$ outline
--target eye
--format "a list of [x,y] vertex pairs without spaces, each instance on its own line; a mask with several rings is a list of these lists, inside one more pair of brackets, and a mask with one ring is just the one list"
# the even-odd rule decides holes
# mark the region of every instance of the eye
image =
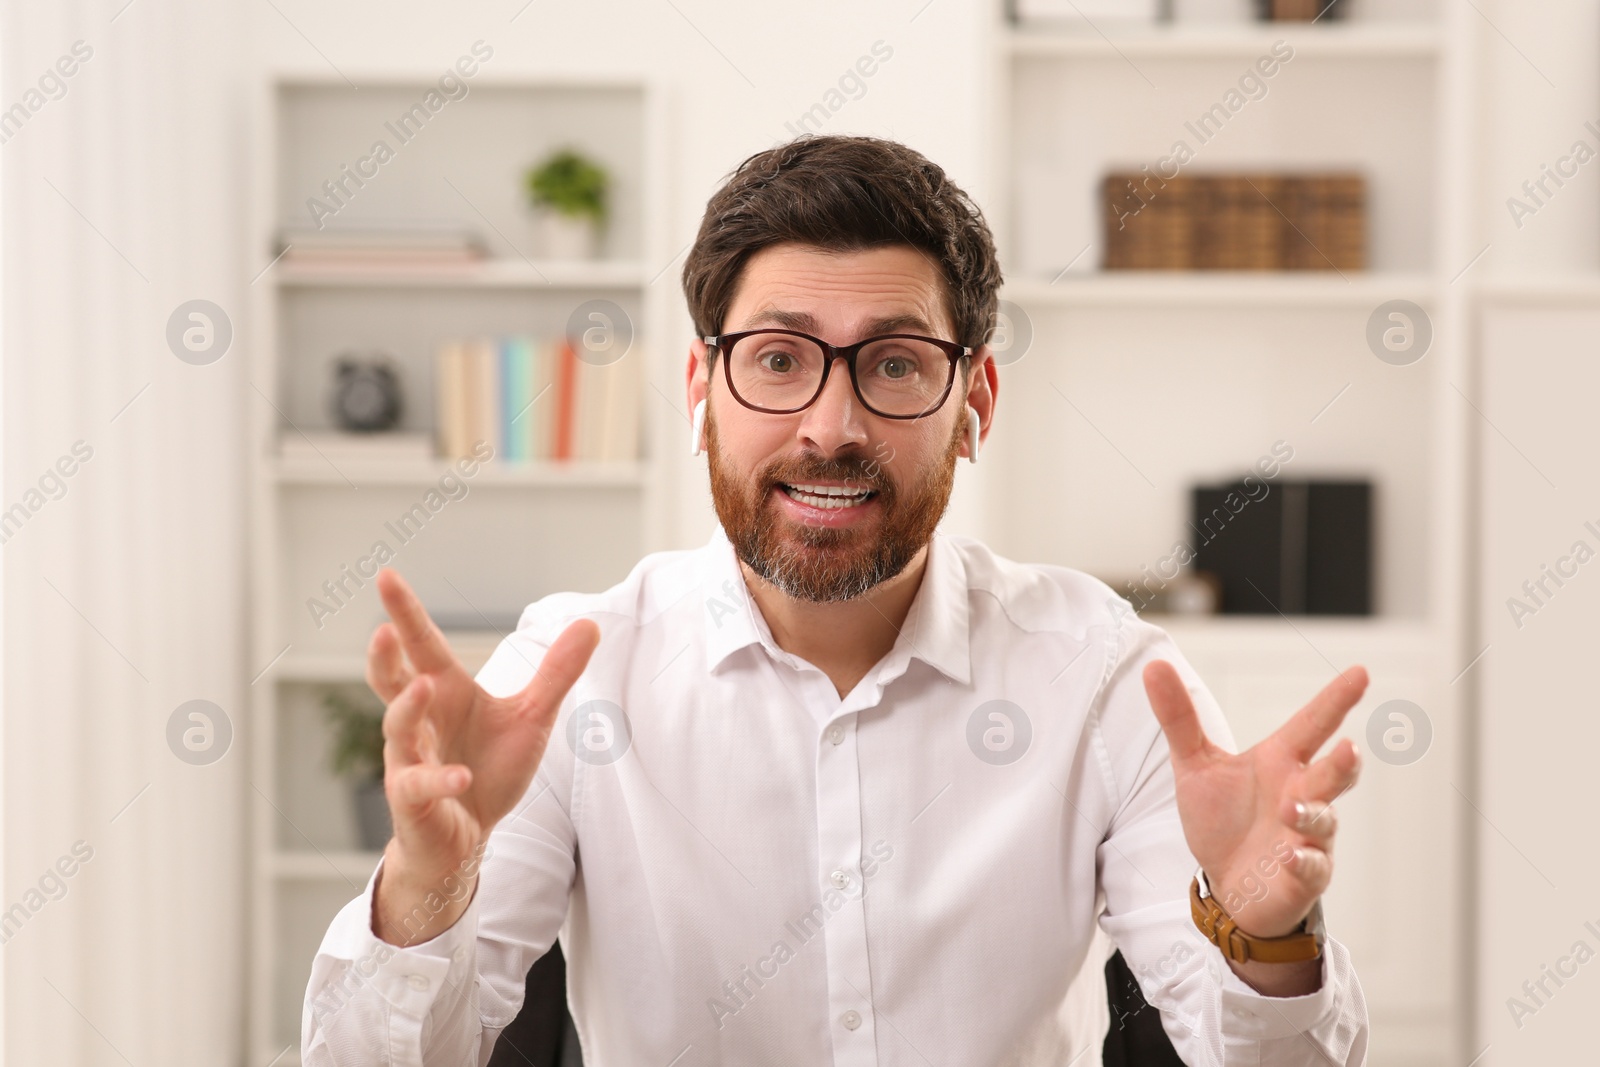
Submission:
[[766,370],[780,374],[792,373],[797,368],[797,361],[795,355],[791,350],[778,346],[770,346],[756,354],[756,364]]
[[896,382],[914,378],[923,372],[925,358],[911,345],[900,343],[891,343],[873,348],[868,359],[868,370],[870,375],[888,381]]

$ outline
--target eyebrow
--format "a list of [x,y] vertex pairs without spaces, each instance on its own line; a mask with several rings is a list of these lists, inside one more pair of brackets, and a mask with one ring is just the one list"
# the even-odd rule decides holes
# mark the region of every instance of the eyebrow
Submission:
[[[814,334],[818,331],[815,317],[807,312],[791,311],[769,306],[759,309],[744,321],[741,328],[747,330],[762,325],[771,325]],[[905,331],[915,331],[934,337],[933,328],[919,315],[912,313],[874,319],[867,323],[863,335],[868,336]]]

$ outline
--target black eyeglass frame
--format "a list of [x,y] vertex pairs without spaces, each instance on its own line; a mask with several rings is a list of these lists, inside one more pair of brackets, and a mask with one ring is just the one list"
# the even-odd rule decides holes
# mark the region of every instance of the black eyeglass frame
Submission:
[[[973,357],[976,349],[949,341],[913,334],[887,334],[866,338],[851,345],[837,346],[800,331],[777,328],[762,328],[739,332],[702,337],[704,344],[724,354],[725,380],[734,399],[747,408],[761,413],[781,415],[799,413],[814,404],[824,389],[835,360],[843,359],[847,365],[853,390],[864,407],[878,417],[901,420],[910,420],[928,416],[941,409],[952,390],[957,360]],[[825,355],[823,370],[814,394],[801,405],[787,409],[761,408],[740,396],[731,378],[731,362],[726,356],[740,340],[753,335],[772,333],[789,335],[811,341],[822,349]],[[949,359],[949,372],[945,386],[938,399],[921,412],[908,415],[890,414],[877,410],[863,395],[857,374],[856,360],[860,351],[870,344],[889,339],[905,339],[930,343],[944,351]]]

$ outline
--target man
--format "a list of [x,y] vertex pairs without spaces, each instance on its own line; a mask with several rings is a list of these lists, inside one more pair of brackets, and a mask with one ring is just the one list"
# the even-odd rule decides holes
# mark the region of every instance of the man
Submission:
[[474,681],[396,573],[378,578],[390,617],[370,642],[368,682],[385,701],[386,788],[396,831],[367,890],[336,917],[315,959],[302,1024],[306,1065],[483,1063],[520,1005],[525,972],[561,934],[573,1011],[588,1061],[599,1065],[810,1064],[1063,1064],[1086,1047],[1060,1011],[1098,923],[1119,947],[1179,1053],[1189,1064],[1363,1064],[1368,1040],[1365,1004],[1345,948],[1321,934],[1318,898],[1330,881],[1335,798],[1355,782],[1359,758],[1348,740],[1315,757],[1366,687],[1365,671],[1352,667],[1254,749],[1236,755],[1219,708],[1170,640],[1097,580],[1063,567],[1014,564],[974,541],[938,533],[959,456],[975,460],[993,424],[1000,377],[985,343],[1001,275],[983,217],[937,166],[902,145],[869,138],[812,136],[751,156],[712,199],[682,277],[697,333],[686,366],[694,450],[705,450],[720,528],[703,548],[647,556],[620,585],[597,595],[555,594],[533,604]]

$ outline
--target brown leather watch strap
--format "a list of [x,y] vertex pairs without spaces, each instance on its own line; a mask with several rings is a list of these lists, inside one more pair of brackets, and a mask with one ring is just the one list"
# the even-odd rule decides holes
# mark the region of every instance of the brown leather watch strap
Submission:
[[1191,881],[1190,903],[1194,922],[1211,943],[1216,944],[1226,959],[1241,963],[1252,960],[1273,963],[1301,962],[1316,959],[1321,951],[1320,923],[1303,922],[1300,931],[1275,938],[1254,937],[1239,930],[1235,922],[1213,897],[1201,895],[1199,877]]

